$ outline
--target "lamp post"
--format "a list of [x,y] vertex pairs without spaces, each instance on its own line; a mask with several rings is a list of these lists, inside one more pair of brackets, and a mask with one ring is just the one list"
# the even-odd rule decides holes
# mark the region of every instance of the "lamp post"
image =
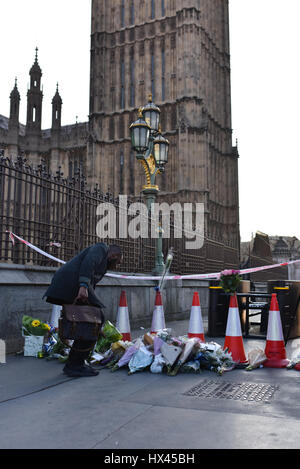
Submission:
[[[145,172],[147,183],[143,187],[142,191],[145,196],[148,210],[151,214],[151,207],[154,202],[159,191],[159,187],[156,184],[156,176],[164,172],[166,163],[168,162],[168,156],[169,142],[161,135],[160,120],[160,110],[152,101],[152,95],[149,95],[148,104],[144,107],[139,109],[138,119],[130,125],[132,149],[136,152],[136,159],[142,163]],[[156,256],[154,273],[158,275],[162,274],[164,270],[164,261],[162,251],[162,235],[163,231],[160,223],[158,227],[158,236],[156,244]]]

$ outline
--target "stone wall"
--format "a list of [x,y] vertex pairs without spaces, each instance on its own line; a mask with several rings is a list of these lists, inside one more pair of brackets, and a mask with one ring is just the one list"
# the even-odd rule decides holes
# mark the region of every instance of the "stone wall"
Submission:
[[[22,350],[23,342],[21,331],[21,322],[23,314],[27,314],[45,321],[50,319],[52,306],[42,298],[57,268],[54,268],[0,263],[0,339],[5,340],[7,353],[13,353]],[[155,300],[155,288],[156,282],[144,280],[136,280],[114,279],[106,277],[96,287],[98,295],[106,306],[105,317],[115,323],[121,290],[126,291],[131,328],[150,327]],[[208,281],[192,280],[176,280],[166,282],[166,287],[163,291],[163,300],[166,322],[173,320],[189,318],[194,290],[199,292],[202,312],[203,317],[208,315],[208,304],[209,298]]]

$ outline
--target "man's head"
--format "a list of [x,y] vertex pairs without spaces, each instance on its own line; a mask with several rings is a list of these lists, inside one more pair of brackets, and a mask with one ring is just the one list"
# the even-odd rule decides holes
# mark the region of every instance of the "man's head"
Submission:
[[108,269],[113,270],[115,269],[117,265],[121,262],[122,258],[122,252],[120,246],[116,245],[110,245],[108,250],[107,265]]

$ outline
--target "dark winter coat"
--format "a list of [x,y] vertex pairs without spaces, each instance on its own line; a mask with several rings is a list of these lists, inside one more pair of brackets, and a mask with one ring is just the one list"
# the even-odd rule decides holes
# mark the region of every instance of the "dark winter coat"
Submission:
[[61,267],[55,274],[49,287],[44,295],[47,297],[46,301],[53,304],[72,304],[77,296],[80,287],[80,283],[85,283],[88,287],[88,295],[89,303],[102,308],[105,307],[95,293],[95,286],[103,277],[107,270],[107,266],[108,246],[103,243],[98,243],[83,250],[76,256]]

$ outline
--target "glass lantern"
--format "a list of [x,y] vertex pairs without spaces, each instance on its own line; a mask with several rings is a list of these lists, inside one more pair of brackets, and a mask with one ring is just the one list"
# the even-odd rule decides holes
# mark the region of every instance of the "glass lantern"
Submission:
[[157,132],[159,128],[160,116],[160,110],[152,101],[152,96],[150,93],[148,104],[144,107],[142,111],[144,119],[146,122],[150,127],[152,132],[155,133]]
[[154,156],[157,167],[164,167],[168,160],[169,141],[161,135],[160,130],[159,133],[155,138],[153,142],[154,152]]
[[150,132],[151,128],[143,118],[142,112],[140,108],[139,113],[139,119],[130,125],[131,139],[132,149],[138,153],[144,153],[148,149],[149,143]]

